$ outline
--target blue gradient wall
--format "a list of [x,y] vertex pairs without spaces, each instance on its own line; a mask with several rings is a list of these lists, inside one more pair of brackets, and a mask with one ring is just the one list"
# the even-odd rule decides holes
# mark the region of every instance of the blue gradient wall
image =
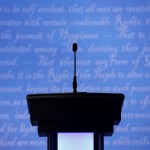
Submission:
[[[105,137],[105,150],[111,150],[128,149],[149,150],[150,146],[150,53],[150,4],[149,0],[137,0],[127,1],[116,0],[98,1],[94,0],[84,1],[69,1],[47,0],[43,1],[35,0],[30,1],[16,0],[5,0],[0,2],[0,149],[19,149],[46,149],[46,137],[42,138],[38,137],[37,128],[31,126],[26,101],[26,95],[33,93],[57,93],[72,92],[73,62],[73,58],[72,45],[74,42],[78,43],[77,62],[78,91],[93,92],[118,93],[122,93],[126,96],[122,112],[122,120],[119,126],[115,126],[115,131],[112,137]],[[92,149],[92,134],[86,135],[77,134],[75,135],[59,135],[59,150],[66,150],[64,139],[70,139],[70,143],[72,143],[71,139],[79,139],[83,142],[75,141],[83,144],[80,149]],[[78,149],[77,144],[73,143],[70,147]]]

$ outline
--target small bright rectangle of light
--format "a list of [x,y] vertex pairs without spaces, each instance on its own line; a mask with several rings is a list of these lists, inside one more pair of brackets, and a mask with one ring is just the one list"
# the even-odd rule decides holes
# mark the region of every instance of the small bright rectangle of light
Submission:
[[93,133],[58,133],[58,150],[93,150]]

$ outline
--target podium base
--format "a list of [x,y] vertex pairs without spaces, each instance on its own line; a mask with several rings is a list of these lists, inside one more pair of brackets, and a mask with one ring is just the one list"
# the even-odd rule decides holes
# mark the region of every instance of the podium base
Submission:
[[[59,148],[57,147],[58,141],[57,132],[53,132],[49,134],[48,133],[47,140],[47,150],[56,150]],[[103,134],[95,132],[93,133],[94,135],[93,140],[94,150],[104,150],[104,138]]]

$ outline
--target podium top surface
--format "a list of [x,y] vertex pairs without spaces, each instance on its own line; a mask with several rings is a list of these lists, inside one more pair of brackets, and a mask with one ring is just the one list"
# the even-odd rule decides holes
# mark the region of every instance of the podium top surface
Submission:
[[48,130],[61,131],[67,132],[70,131],[79,131],[83,130],[83,132],[86,131],[99,131],[97,130],[103,131],[106,133],[110,131],[106,131],[112,129],[111,134],[113,131],[112,126],[114,125],[118,125],[121,119],[121,112],[123,104],[124,99],[124,95],[122,94],[110,93],[92,93],[81,92],[77,93],[62,93],[40,94],[31,94],[27,95],[28,110],[29,110],[31,124],[33,125],[37,125],[39,128],[39,133],[42,132],[46,133]]
[[[31,94],[27,95],[27,100],[28,102],[32,100],[36,100],[36,101],[41,99],[51,101],[55,99],[55,100],[58,99],[59,99],[59,101],[66,99],[70,98],[69,99],[70,101],[74,99],[75,98],[77,100],[81,101],[86,99],[87,97],[87,100],[91,100],[90,98],[96,98],[96,99],[92,99],[93,102],[93,100],[97,100],[98,97],[99,100],[105,100],[103,99],[107,100],[105,99],[109,100],[107,99],[111,100],[115,99],[116,100],[121,100],[123,103],[124,97],[124,95],[119,93],[118,94],[116,93],[92,93],[82,92],[78,92],[76,93],[58,93],[42,94]],[[86,98],[84,99],[79,99],[81,98]]]

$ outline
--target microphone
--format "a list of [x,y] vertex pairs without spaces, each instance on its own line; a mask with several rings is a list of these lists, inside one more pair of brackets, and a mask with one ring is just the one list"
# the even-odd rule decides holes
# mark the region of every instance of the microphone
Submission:
[[77,50],[77,43],[73,43],[73,52],[76,52]]
[[77,93],[77,83],[76,70],[76,55],[77,47],[77,43],[73,43],[72,49],[74,53],[74,70],[73,83],[73,93]]

